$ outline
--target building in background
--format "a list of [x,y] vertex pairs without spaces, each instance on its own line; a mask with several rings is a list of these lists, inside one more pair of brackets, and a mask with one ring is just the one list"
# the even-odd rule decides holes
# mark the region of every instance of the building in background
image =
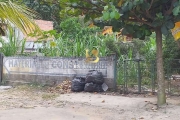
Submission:
[[[24,52],[28,53],[37,52],[39,48],[42,48],[43,47],[43,43],[41,42],[37,42],[38,39],[35,37],[28,37],[26,38],[25,51]],[[51,21],[39,20],[35,20],[35,23],[39,26],[41,30],[46,31],[53,30],[53,22]],[[44,39],[44,41],[49,41],[54,39],[51,38],[48,38]]]
[[[43,45],[42,42],[37,42],[38,38],[36,37],[28,37],[28,36],[23,34],[21,31],[21,30],[14,26],[14,28],[12,25],[12,31],[10,32],[12,32],[11,34],[7,27],[6,25],[3,30],[4,32],[5,33],[0,36],[2,38],[0,39],[4,41],[3,42],[11,44],[13,42],[9,42],[13,40],[15,43],[16,41],[17,47],[22,48],[23,44],[22,40],[26,40],[24,48],[24,53],[37,53],[37,52],[40,47],[41,49]],[[35,23],[39,26],[42,31],[46,31],[53,30],[53,23],[52,21],[40,20],[35,20]],[[51,38],[46,38],[42,40],[47,41],[53,40],[52,36]],[[2,43],[0,41],[0,47],[3,47]],[[18,53],[21,51],[20,49]]]

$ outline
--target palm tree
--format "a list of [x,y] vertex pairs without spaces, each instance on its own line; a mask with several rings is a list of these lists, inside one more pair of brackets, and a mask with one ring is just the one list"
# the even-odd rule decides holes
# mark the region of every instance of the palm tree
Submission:
[[0,33],[2,36],[3,32],[3,26],[4,24],[8,26],[14,26],[20,29],[24,34],[28,34],[32,32],[36,32],[40,33],[40,29],[39,28],[35,23],[33,20],[34,17],[37,17],[37,14],[33,11],[24,6],[20,5],[14,3],[9,0],[7,1],[8,0],[3,1],[1,0],[0,5]]

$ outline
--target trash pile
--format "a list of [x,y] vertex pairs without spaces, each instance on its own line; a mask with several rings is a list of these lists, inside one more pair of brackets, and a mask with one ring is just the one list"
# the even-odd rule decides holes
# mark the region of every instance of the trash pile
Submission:
[[69,80],[65,80],[60,84],[59,84],[55,87],[53,87],[49,88],[49,90],[51,93],[56,92],[63,94],[66,93],[70,93],[71,91],[71,81]]
[[88,92],[102,92],[107,90],[108,88],[108,86],[104,83],[104,79],[102,73],[95,70],[90,70],[86,75],[85,77],[75,77],[72,81],[68,80],[64,80],[61,84],[59,84],[55,87],[51,87],[47,90],[50,91],[52,93],[57,93],[57,92],[61,94],[70,93],[71,91],[75,92],[79,92],[83,91]]
[[71,90],[75,92],[85,91],[86,92],[102,92],[107,90],[108,88],[106,84],[104,83],[104,79],[102,73],[95,70],[90,70],[86,75],[86,77],[76,77],[72,80],[71,85]]

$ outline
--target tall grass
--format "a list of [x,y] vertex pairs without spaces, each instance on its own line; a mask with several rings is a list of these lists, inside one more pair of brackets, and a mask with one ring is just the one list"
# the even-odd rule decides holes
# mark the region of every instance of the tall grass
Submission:
[[8,41],[4,41],[6,40],[1,37],[0,38],[0,42],[2,46],[0,49],[0,52],[4,54],[6,56],[13,56],[19,54],[23,54],[25,46],[26,39],[25,41],[25,39],[19,40],[19,37],[17,33],[15,33],[14,28],[9,28],[8,31],[7,35],[8,34],[7,38],[8,36]]
[[89,33],[82,35],[83,34],[78,34],[73,37],[73,38],[63,34],[64,33],[59,33],[62,34],[58,36],[61,36],[57,38],[53,41],[55,44],[55,46],[51,46],[51,42],[48,42],[44,48],[43,47],[43,52],[44,52],[46,56],[53,56],[70,57],[84,57],[85,55],[85,50],[88,49],[91,51],[91,50],[96,49],[99,51],[99,56],[105,56],[109,53],[108,52],[105,41],[106,41],[107,37],[107,36],[98,35],[98,33],[90,34]]

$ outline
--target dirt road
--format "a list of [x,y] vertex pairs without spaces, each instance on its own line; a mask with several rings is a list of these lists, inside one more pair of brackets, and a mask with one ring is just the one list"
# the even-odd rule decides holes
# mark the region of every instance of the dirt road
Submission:
[[0,120],[173,120],[180,120],[180,113],[179,115],[180,108],[180,98],[176,97],[167,98],[168,104],[157,110],[156,103],[156,96],[123,96],[117,95],[119,96],[108,95],[89,93],[71,93],[67,94],[49,93],[46,91],[39,89],[30,88],[26,87],[17,87],[19,88],[14,88],[7,90],[0,90]]

